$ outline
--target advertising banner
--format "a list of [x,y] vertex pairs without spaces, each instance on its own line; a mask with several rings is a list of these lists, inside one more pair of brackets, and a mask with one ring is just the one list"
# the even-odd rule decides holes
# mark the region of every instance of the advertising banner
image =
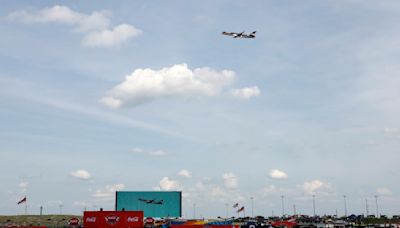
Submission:
[[105,228],[109,227],[118,228],[118,227],[125,228],[134,228],[143,227],[143,211],[85,211],[83,221],[85,228],[98,228],[100,227]]

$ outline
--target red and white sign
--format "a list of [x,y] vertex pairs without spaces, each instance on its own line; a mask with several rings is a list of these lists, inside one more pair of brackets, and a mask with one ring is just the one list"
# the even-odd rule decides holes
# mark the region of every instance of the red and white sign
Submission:
[[79,219],[77,218],[72,218],[70,219],[68,224],[71,226],[78,226],[79,224]]
[[85,211],[84,213],[83,224],[85,228],[106,228],[110,227],[115,228],[143,228],[143,211]]
[[149,217],[145,219],[145,223],[148,224],[153,224],[155,220],[151,217]]

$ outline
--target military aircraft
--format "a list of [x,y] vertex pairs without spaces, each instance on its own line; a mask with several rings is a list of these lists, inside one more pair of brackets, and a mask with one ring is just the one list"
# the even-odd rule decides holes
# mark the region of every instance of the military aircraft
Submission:
[[249,34],[245,34],[244,31],[240,33],[232,32],[224,32],[226,31],[222,32],[222,35],[232,36],[234,38],[255,38],[256,36],[256,31],[253,31],[253,32]]

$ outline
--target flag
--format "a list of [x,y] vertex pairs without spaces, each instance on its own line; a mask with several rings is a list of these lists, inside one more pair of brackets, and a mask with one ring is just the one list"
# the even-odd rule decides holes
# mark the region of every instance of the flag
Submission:
[[233,206],[233,208],[237,208],[239,205],[239,203],[235,203]]
[[17,203],[18,205],[22,203],[26,203],[27,200],[26,196]]
[[241,208],[237,210],[237,213],[241,212],[245,210],[245,207],[243,205]]

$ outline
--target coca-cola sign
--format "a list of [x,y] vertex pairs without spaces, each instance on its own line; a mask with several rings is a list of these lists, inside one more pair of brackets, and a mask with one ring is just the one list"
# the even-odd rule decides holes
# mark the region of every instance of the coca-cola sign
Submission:
[[118,216],[114,215],[110,215],[105,217],[106,223],[111,225],[116,224],[119,220],[120,218]]
[[77,218],[71,218],[69,221],[69,225],[74,226],[79,225],[79,219]]
[[87,217],[85,221],[91,223],[95,223],[96,221],[96,217]]
[[127,222],[139,222],[139,217],[128,217],[127,220]]

